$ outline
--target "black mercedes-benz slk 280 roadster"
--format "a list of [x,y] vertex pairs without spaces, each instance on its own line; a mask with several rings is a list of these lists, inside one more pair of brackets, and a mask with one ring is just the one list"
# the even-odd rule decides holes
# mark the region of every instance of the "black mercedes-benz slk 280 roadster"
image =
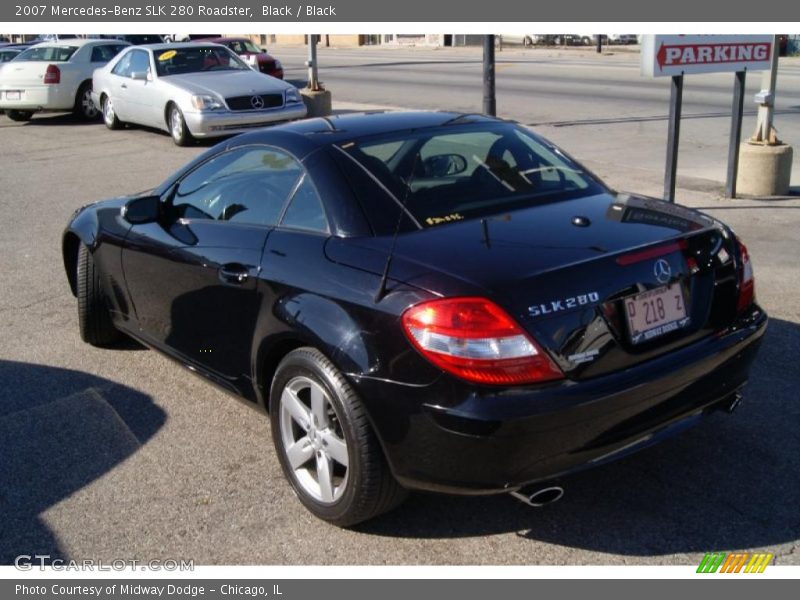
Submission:
[[342,526],[372,518],[401,502],[406,488],[472,494],[511,492],[538,505],[561,494],[553,478],[625,455],[660,440],[716,409],[733,410],[768,320],[755,301],[753,273],[746,247],[726,225],[697,211],[657,200],[614,192],[554,145],[516,124],[483,116],[423,112],[362,114],[308,120],[245,134],[216,145],[151,192],[87,205],[73,216],[63,236],[63,256],[70,287],[77,298],[80,333],[85,342],[107,346],[123,333],[161,351],[225,389],[268,412],[281,465],[300,501],[317,516]]

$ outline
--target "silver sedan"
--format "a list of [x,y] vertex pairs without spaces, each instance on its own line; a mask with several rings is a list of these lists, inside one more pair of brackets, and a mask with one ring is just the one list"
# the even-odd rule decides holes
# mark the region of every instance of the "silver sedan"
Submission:
[[298,89],[284,81],[256,72],[226,47],[216,44],[187,43],[134,46],[120,54],[105,66],[94,71],[92,100],[101,111],[106,125],[111,129],[121,128],[126,122],[167,130],[177,145],[186,145],[195,138],[229,135],[273,123],[297,119],[306,116],[306,108]]

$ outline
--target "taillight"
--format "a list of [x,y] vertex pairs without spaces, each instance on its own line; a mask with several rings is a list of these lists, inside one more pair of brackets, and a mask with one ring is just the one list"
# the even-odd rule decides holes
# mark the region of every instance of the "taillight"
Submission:
[[563,373],[546,353],[520,327],[507,313],[488,299],[476,297],[462,297],[428,301],[408,308],[402,316],[403,327],[412,344],[433,364],[446,371],[471,382],[496,385],[536,383],[563,378]]
[[737,304],[737,311],[741,312],[748,308],[755,300],[754,277],[752,265],[746,246],[737,238],[740,259],[738,267],[739,293]]
[[61,75],[60,70],[56,65],[51,64],[47,66],[46,71],[44,77],[44,84],[59,84]]

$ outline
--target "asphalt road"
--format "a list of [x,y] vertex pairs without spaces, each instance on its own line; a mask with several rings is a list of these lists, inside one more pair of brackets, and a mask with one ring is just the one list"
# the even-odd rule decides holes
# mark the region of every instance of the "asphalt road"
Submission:
[[[748,243],[755,265],[758,297],[773,317],[742,406],[731,416],[720,414],[676,438],[620,462],[565,479],[566,496],[559,503],[535,511],[508,497],[463,498],[415,494],[397,511],[352,530],[341,530],[313,519],[296,501],[281,474],[272,447],[267,420],[161,356],[131,344],[111,351],[86,347],[78,337],[76,308],[61,267],[60,234],[72,211],[87,202],[153,186],[204,148],[177,149],[166,135],[136,128],[113,133],[100,124],[81,125],[64,116],[43,116],[21,125],[0,116],[0,333],[0,564],[8,564],[20,553],[70,558],[193,559],[199,564],[697,564],[706,551],[758,549],[776,554],[776,564],[800,564],[797,548],[800,535],[800,449],[797,357],[800,350],[800,280],[796,263],[800,241],[800,199],[727,201],[693,185],[679,190],[682,200],[728,221]],[[644,166],[584,156],[592,140],[567,148],[616,185],[652,192],[660,186],[660,174]],[[648,138],[633,136],[627,141],[645,155]],[[440,66],[444,78],[452,65]]]

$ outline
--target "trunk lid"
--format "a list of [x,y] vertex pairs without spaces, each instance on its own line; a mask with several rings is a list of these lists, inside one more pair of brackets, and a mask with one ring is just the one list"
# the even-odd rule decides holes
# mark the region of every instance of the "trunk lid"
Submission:
[[[627,368],[728,326],[734,317],[737,293],[733,241],[718,222],[698,212],[658,200],[626,195],[602,194],[596,196],[537,206],[490,219],[458,222],[401,235],[397,240],[390,276],[441,295],[485,295],[504,307],[552,356],[569,378],[581,379]],[[391,239],[352,240],[361,247],[358,252],[344,250],[347,241],[329,244],[329,257],[381,274]],[[683,316],[677,321],[675,311],[659,315],[656,301],[683,303]],[[626,311],[653,309],[652,319],[630,321]],[[644,292],[651,292],[628,309],[625,304]],[[651,290],[663,290],[669,285],[669,296]]]

